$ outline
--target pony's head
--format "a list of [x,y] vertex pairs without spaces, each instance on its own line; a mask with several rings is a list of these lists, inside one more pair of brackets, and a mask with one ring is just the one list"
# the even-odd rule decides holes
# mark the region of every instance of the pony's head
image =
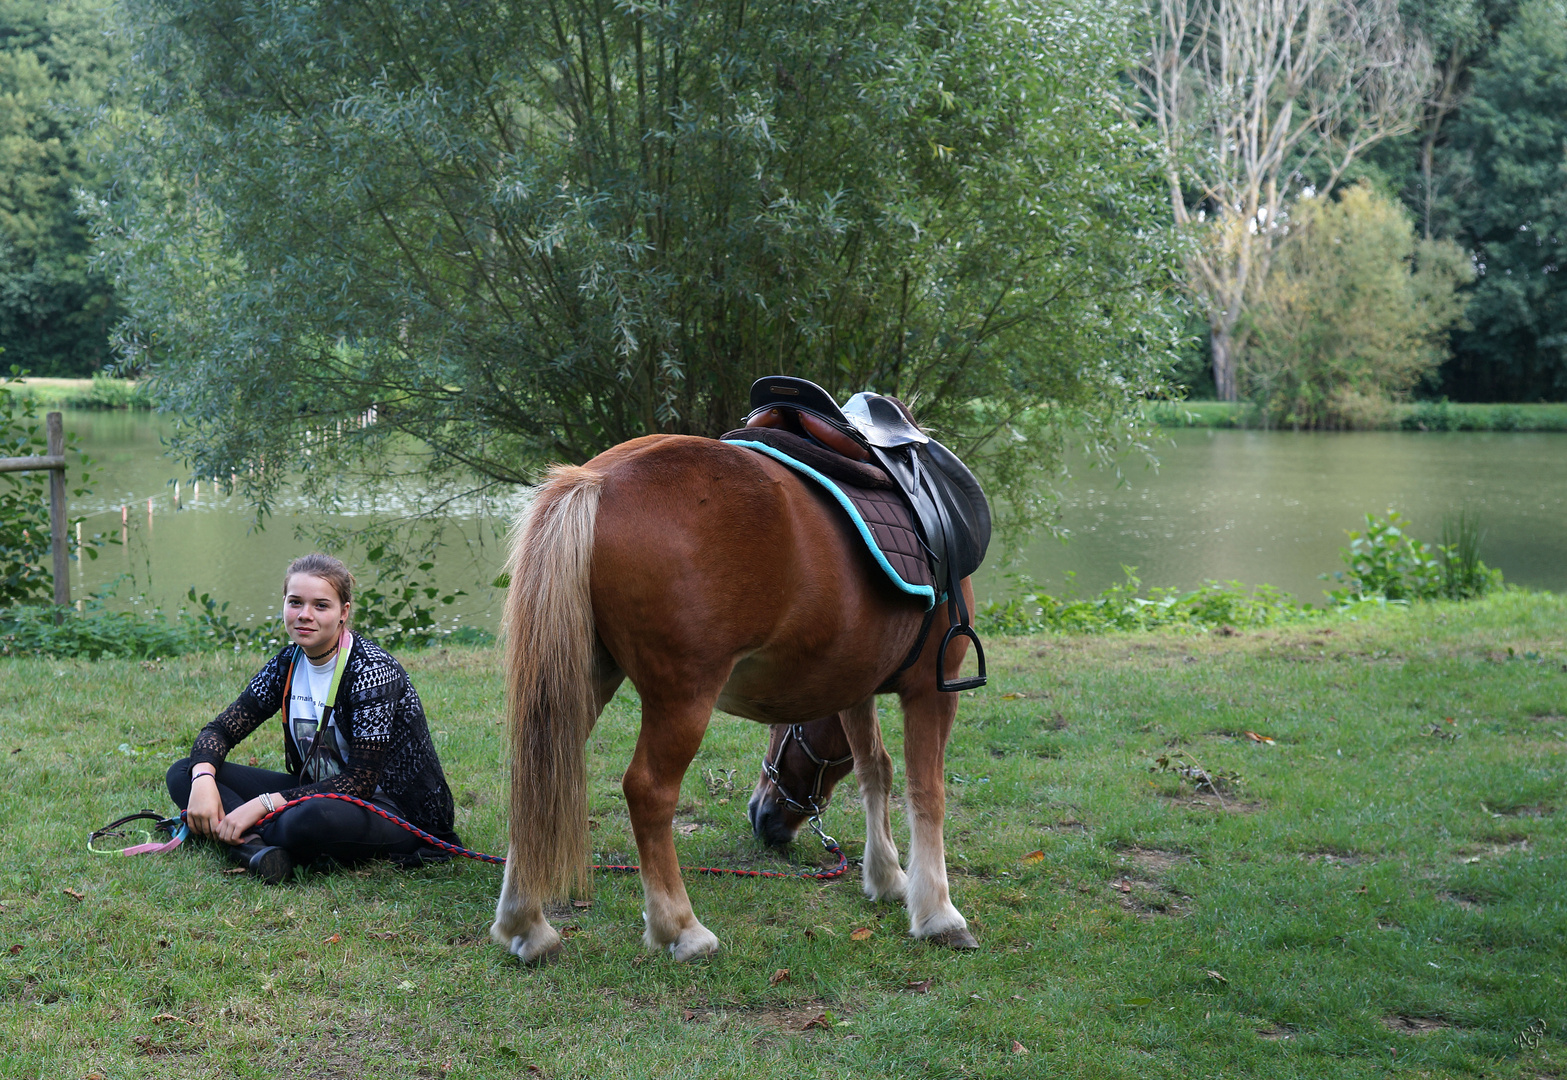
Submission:
[[757,838],[770,846],[781,847],[793,841],[804,824],[825,809],[835,785],[853,769],[853,755],[837,714],[804,724],[773,726],[760,777],[748,803],[748,815]]

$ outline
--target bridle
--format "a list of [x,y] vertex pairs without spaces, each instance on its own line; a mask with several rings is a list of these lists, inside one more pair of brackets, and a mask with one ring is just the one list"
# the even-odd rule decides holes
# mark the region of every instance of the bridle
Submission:
[[[822,830],[819,819],[825,807],[821,792],[825,771],[829,768],[852,762],[853,753],[831,760],[821,757],[806,740],[802,724],[792,724],[779,745],[777,753],[771,761],[764,752],[762,759],[763,773],[773,784],[783,805],[791,811],[805,816],[813,830],[826,842],[830,840]],[[816,767],[810,791],[803,801],[794,797],[783,785],[775,762],[781,758],[791,739],[797,741],[801,748]]]

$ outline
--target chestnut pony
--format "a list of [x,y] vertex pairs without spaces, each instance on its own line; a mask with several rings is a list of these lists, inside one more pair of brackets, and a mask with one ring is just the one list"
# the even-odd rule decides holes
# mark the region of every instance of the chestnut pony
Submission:
[[[920,633],[925,612],[879,573],[840,509],[791,470],[763,455],[718,441],[679,435],[653,435],[618,445],[585,464],[553,468],[514,532],[506,613],[507,705],[513,748],[509,852],[491,936],[526,962],[559,950],[561,938],[544,916],[542,902],[562,897],[588,876],[586,740],[602,708],[627,677],[641,698],[640,736],[622,784],[643,869],[645,944],[683,961],[713,953],[720,942],[694,915],[673,844],[672,824],[683,776],[696,754],[714,708],[772,726],[840,716],[867,812],[862,888],[872,900],[904,899],[913,936],[967,949],[977,944],[949,896],[944,851],[944,750],[956,713],[957,695],[937,691],[935,632],[911,667],[898,671]],[[906,783],[911,835],[908,870],[901,869],[888,818],[893,763],[882,742],[875,706],[877,692],[898,693],[904,715]],[[947,652],[948,678],[956,678],[967,647],[959,638]],[[960,586],[972,611],[972,588],[965,578]]]

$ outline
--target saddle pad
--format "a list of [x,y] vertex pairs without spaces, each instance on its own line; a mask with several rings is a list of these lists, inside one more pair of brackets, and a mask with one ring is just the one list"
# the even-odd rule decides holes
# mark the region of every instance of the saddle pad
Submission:
[[[757,452],[779,461],[822,487],[843,509],[866,544],[868,551],[895,588],[921,600],[927,610],[936,602],[936,591],[924,548],[917,533],[912,513],[900,493],[884,480],[885,486],[863,487],[827,475],[825,471],[790,454],[783,439],[771,438],[764,442],[754,437],[758,429],[742,429],[726,434],[722,441]],[[810,448],[806,441],[775,429],[763,429],[769,436],[784,435]],[[842,459],[845,463],[880,475],[880,471]]]

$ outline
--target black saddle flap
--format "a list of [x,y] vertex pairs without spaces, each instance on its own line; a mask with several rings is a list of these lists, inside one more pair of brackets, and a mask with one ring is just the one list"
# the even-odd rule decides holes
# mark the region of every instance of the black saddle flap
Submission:
[[923,444],[909,444],[889,449],[874,446],[873,453],[903,491],[909,495],[926,540],[938,562],[937,580],[956,582],[974,573],[980,566],[988,548],[992,526],[989,504],[976,478],[955,454],[932,438]]

